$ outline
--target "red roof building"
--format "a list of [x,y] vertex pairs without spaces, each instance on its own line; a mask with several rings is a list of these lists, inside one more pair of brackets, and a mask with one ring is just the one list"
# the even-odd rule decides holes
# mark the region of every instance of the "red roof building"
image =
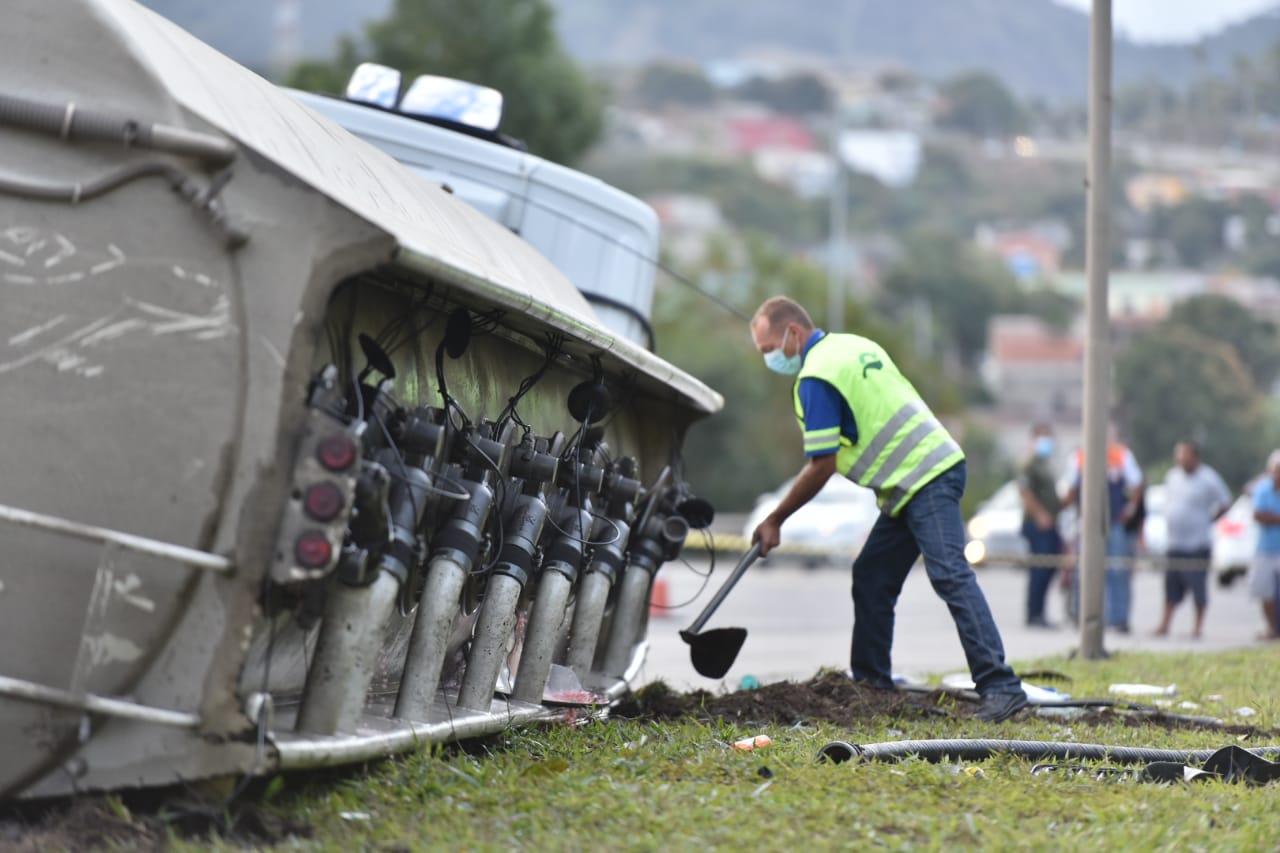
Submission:
[[765,149],[784,149],[798,151],[811,151],[816,149],[816,140],[814,134],[802,124],[790,118],[768,115],[755,116],[739,116],[728,119],[727,124],[729,149],[736,155],[750,155]]

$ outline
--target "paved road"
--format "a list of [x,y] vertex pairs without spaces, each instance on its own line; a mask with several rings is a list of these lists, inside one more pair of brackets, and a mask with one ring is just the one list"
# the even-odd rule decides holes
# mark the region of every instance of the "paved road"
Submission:
[[[748,629],[747,639],[733,667],[721,682],[705,679],[692,670],[688,646],[677,633],[690,624],[732,569],[735,558],[722,556],[705,592],[690,606],[650,619],[650,652],[640,683],[661,679],[678,689],[736,687],[743,675],[752,674],[762,682],[808,679],[823,667],[847,669],[852,621],[849,571],[846,567],[810,569],[757,564],[747,573],[704,629],[734,626]],[[1191,639],[1191,604],[1188,599],[1177,612],[1169,638],[1151,637],[1163,608],[1163,575],[1139,571],[1134,580],[1133,634],[1124,637],[1108,631],[1103,641],[1107,651],[1217,650],[1254,645],[1263,622],[1259,606],[1248,597],[1243,580],[1225,590],[1212,583],[1204,639]],[[894,659],[895,673],[922,675],[968,670],[949,613],[931,589],[922,564],[911,571],[898,606]],[[1012,569],[989,568],[979,571],[979,580],[1003,634],[1007,658],[1014,663],[1064,654],[1079,646],[1077,629],[1029,629],[1023,625],[1026,573]],[[694,596],[702,580],[687,566],[675,562],[661,570],[673,605]],[[1061,595],[1055,584],[1047,611],[1064,619]],[[705,572],[706,559],[696,559],[690,565]],[[1131,680],[1142,681],[1139,672]]]

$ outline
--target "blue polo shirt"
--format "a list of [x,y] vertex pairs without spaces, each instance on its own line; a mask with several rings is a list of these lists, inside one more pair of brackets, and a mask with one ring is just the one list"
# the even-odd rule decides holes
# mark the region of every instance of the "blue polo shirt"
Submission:
[[[1265,477],[1255,487],[1253,495],[1253,507],[1255,511],[1280,512],[1280,495],[1270,477]],[[1260,524],[1257,552],[1261,554],[1275,555],[1280,554],[1280,525]]]
[[[806,433],[839,427],[841,435],[856,445],[858,434],[855,418],[845,398],[827,381],[812,376],[800,379],[799,396],[804,418],[804,428]],[[829,455],[837,452],[840,446],[840,438],[834,438],[829,444],[810,446],[806,451],[806,456],[813,457]],[[802,351],[802,358],[806,356],[811,348],[827,334],[822,329],[816,329],[807,340]]]

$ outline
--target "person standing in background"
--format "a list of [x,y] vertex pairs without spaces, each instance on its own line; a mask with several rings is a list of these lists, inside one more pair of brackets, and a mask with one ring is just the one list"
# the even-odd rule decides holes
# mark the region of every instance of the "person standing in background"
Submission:
[[1280,627],[1277,623],[1277,601],[1280,597],[1280,449],[1272,452],[1268,458],[1266,476],[1260,480],[1254,490],[1253,497],[1254,518],[1260,526],[1257,548],[1250,571],[1250,593],[1260,599],[1267,626],[1264,637],[1268,639],[1280,639]]
[[1165,574],[1165,607],[1162,621],[1154,632],[1156,636],[1167,636],[1174,612],[1189,590],[1196,610],[1192,637],[1201,638],[1207,599],[1208,566],[1212,544],[1212,524],[1230,508],[1232,495],[1222,478],[1214,469],[1201,461],[1199,448],[1195,441],[1182,440],[1174,448],[1174,465],[1166,476],[1165,514],[1168,540],[1167,554],[1172,564]]
[[1042,562],[1033,562],[1029,570],[1026,609],[1026,624],[1030,627],[1051,627],[1045,616],[1046,597],[1054,575],[1058,568],[1063,546],[1057,523],[1062,504],[1057,492],[1051,464],[1055,447],[1052,429],[1048,424],[1037,424],[1032,431],[1032,452],[1019,472],[1017,480],[1023,506],[1022,534],[1033,557],[1042,555],[1047,558]]
[[[1122,558],[1113,562],[1109,559],[1105,574],[1105,600],[1104,613],[1106,626],[1122,634],[1130,633],[1130,616],[1132,605],[1132,559],[1136,552],[1138,521],[1144,486],[1143,474],[1131,450],[1113,437],[1107,448],[1106,469],[1109,526],[1106,543],[1107,558]],[[1083,449],[1073,455],[1069,476],[1071,484],[1063,500],[1065,505],[1079,501],[1083,464]],[[1072,595],[1078,594],[1078,580]]]

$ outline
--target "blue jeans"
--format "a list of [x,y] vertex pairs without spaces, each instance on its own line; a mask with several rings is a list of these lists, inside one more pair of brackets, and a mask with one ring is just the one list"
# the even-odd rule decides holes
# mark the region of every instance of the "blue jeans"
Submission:
[[[1052,579],[1058,568],[1058,564],[1055,560],[1030,566],[1026,611],[1026,620],[1028,624],[1041,624],[1045,622],[1045,607],[1047,595]],[[1052,555],[1056,557],[1062,553],[1062,539],[1056,527],[1043,530],[1028,518],[1022,525],[1022,535],[1027,541],[1030,553],[1034,555]]]
[[[1121,563],[1113,565],[1109,561],[1105,574],[1104,588],[1105,592],[1105,603],[1104,608],[1105,622],[1108,627],[1129,627],[1132,597],[1132,568]],[[1133,557],[1136,553],[1137,533],[1127,533],[1120,522],[1114,522],[1109,529],[1106,550],[1107,557]]]
[[[1129,627],[1132,599],[1132,571],[1121,563],[1112,564],[1109,560],[1104,576],[1104,622],[1107,627]],[[1133,557],[1136,553],[1137,533],[1127,533],[1118,521],[1109,526],[1106,544],[1106,557]],[[1072,577],[1071,603],[1070,612],[1073,620],[1078,620],[1080,572],[1078,569]]]
[[929,483],[916,494],[896,518],[882,513],[873,527],[864,546],[853,564],[854,623],[851,653],[852,678],[883,688],[892,688],[891,649],[894,631],[894,609],[908,573],[921,553],[932,586],[951,612],[976,688],[983,695],[1021,692],[1021,682],[1005,661],[1002,641],[986,600],[964,555],[965,535],[959,502],[965,486],[966,468],[962,461]]

